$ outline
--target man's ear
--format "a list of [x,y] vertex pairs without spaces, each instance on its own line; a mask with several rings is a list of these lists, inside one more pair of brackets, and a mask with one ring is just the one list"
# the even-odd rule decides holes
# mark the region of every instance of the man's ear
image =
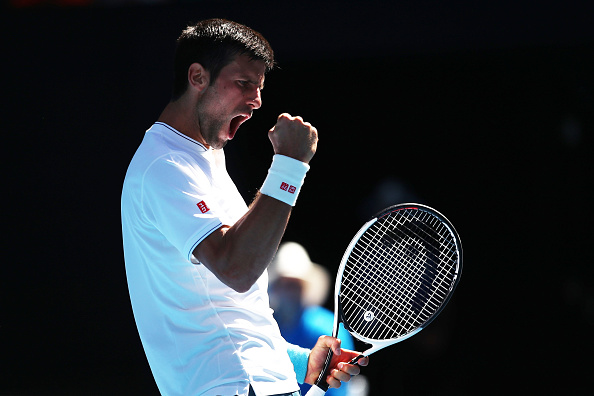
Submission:
[[189,87],[198,91],[198,92],[202,92],[209,84],[209,80],[210,76],[208,71],[199,63],[192,63],[188,69],[188,79]]

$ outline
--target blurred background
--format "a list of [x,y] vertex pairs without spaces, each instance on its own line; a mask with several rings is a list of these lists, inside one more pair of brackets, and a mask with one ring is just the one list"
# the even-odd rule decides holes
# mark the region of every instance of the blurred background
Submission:
[[[313,261],[325,267],[333,278],[343,253],[354,233],[374,212],[393,203],[416,201],[435,207],[454,223],[464,244],[464,269],[460,285],[444,313],[419,335],[373,356],[372,365],[364,370],[372,395],[591,394],[594,318],[593,244],[594,5],[569,1],[329,1],[224,1],[8,0],[0,10],[3,142],[5,156],[5,258],[0,277],[0,395],[158,395],[135,328],[127,291],[120,234],[119,196],[127,165],[142,138],[169,99],[174,41],[187,23],[216,16],[236,20],[261,32],[275,48],[279,68],[267,76],[262,106],[226,148],[229,171],[246,200],[250,201],[264,180],[273,153],[266,133],[281,111],[303,116],[320,130],[320,144],[284,239],[302,244]],[[330,297],[322,304],[332,310]]]

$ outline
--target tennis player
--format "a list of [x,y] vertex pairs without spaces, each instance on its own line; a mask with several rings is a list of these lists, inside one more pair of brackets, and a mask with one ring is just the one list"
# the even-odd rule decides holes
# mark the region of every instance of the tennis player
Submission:
[[[123,241],[129,291],[136,324],[150,366],[160,392],[165,395],[246,396],[299,395],[298,382],[314,383],[320,373],[329,347],[334,351],[333,370],[326,380],[333,388],[360,372],[358,366],[345,363],[359,353],[340,349],[340,340],[322,335],[312,350],[290,345],[282,338],[269,306],[267,266],[275,255],[317,145],[317,130],[299,117],[282,114],[268,134],[275,153],[268,175],[250,207],[246,206],[226,170],[223,147],[262,104],[261,96],[265,75],[274,65],[273,52],[269,44],[258,32],[234,22],[214,19],[187,26],[177,41],[173,95],[158,120],[146,133],[128,168],[121,197]],[[367,358],[358,362],[366,366]]]

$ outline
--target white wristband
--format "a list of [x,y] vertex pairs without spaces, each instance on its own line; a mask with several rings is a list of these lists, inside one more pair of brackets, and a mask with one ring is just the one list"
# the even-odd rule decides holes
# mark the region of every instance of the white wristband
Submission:
[[277,154],[274,155],[272,164],[269,169],[268,174],[260,190],[260,194],[265,194],[290,205],[294,206],[306,174],[310,167],[305,163],[295,159]]

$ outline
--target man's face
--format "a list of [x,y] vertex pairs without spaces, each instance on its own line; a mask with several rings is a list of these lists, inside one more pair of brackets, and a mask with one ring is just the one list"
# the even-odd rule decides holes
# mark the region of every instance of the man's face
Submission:
[[262,105],[261,94],[263,87],[266,68],[264,62],[252,60],[246,55],[239,55],[229,64],[222,69],[214,84],[210,84],[205,90],[198,103],[196,111],[198,127],[205,143],[214,149],[223,148],[226,143],[234,137],[240,125],[251,117],[253,110],[257,109]]

